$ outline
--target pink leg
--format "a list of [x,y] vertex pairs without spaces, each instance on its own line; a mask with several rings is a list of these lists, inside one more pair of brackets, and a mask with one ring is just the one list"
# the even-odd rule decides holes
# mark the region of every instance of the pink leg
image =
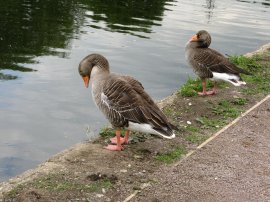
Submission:
[[202,83],[203,91],[202,92],[198,92],[198,95],[201,96],[206,96],[215,94],[215,90],[213,91],[214,90],[210,91],[206,91],[206,80],[204,79],[203,78]]
[[212,90],[214,93],[212,94],[216,94],[217,92],[217,83],[218,82],[214,81],[214,86]]
[[125,138],[124,136],[125,142],[123,143],[128,144],[129,135],[130,131],[128,130],[126,130],[125,133]]
[[[121,146],[123,144],[128,144],[128,140],[130,131],[128,130],[126,130],[125,133],[125,137],[124,138],[120,137],[120,142]],[[111,143],[113,144],[117,144],[117,137],[114,137],[110,139]]]
[[120,129],[116,129],[116,143],[118,144],[114,145],[109,145],[103,148],[113,151],[120,151],[124,149],[121,145],[120,141],[121,131]]

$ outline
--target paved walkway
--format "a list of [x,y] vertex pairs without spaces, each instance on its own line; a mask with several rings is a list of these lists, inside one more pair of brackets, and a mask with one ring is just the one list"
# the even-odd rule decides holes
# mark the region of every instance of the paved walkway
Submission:
[[169,167],[164,167],[152,177],[159,180],[156,183],[144,189],[135,196],[131,196],[127,201],[163,201],[161,202],[200,201],[214,202],[221,201],[231,202],[235,201],[239,202],[244,201],[270,201],[270,95],[267,97],[221,131],[214,135],[212,139],[205,144],[201,145],[196,151],[179,163]]

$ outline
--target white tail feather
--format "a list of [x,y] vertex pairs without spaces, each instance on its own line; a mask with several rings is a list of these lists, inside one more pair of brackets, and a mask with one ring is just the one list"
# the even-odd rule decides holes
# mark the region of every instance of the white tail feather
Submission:
[[162,137],[167,139],[171,139],[175,138],[175,134],[174,133],[170,136],[165,135],[153,129],[151,125],[147,124],[140,124],[132,122],[129,121],[129,127],[127,129],[132,131],[136,131],[140,132],[153,134],[158,135]]
[[246,84],[246,82],[242,81],[240,81],[240,77],[236,75],[232,74],[222,73],[213,72],[213,78],[211,79],[218,80],[223,80],[231,83],[235,86],[247,85]]

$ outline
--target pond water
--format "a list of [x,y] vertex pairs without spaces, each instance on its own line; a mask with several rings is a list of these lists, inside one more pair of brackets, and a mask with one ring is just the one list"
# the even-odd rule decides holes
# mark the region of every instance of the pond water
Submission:
[[212,35],[212,47],[225,54],[234,55],[253,51],[270,40],[270,0],[229,0],[225,1],[211,0],[183,0],[179,1],[167,0],[107,0],[103,1],[89,0],[56,1],[52,0],[20,0],[6,1],[0,0],[0,175],[0,181],[5,180],[26,170],[34,167],[54,154],[74,144],[96,137],[99,129],[107,123],[103,116],[94,105],[91,96],[91,89],[86,89],[78,73],[78,65],[81,59],[87,55],[94,52],[101,53],[109,60],[112,71],[130,75],[142,82],[146,90],[154,99],[159,100],[171,94],[185,82],[189,75],[194,76],[192,70],[185,61],[184,54],[184,46],[191,36],[201,29],[207,29]]

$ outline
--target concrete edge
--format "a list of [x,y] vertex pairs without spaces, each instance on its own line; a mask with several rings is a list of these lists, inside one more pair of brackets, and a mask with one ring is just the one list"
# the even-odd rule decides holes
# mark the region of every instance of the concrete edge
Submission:
[[244,54],[244,56],[249,57],[251,57],[255,55],[260,54],[262,53],[270,50],[270,43],[268,43],[262,46],[257,50],[256,51]]

